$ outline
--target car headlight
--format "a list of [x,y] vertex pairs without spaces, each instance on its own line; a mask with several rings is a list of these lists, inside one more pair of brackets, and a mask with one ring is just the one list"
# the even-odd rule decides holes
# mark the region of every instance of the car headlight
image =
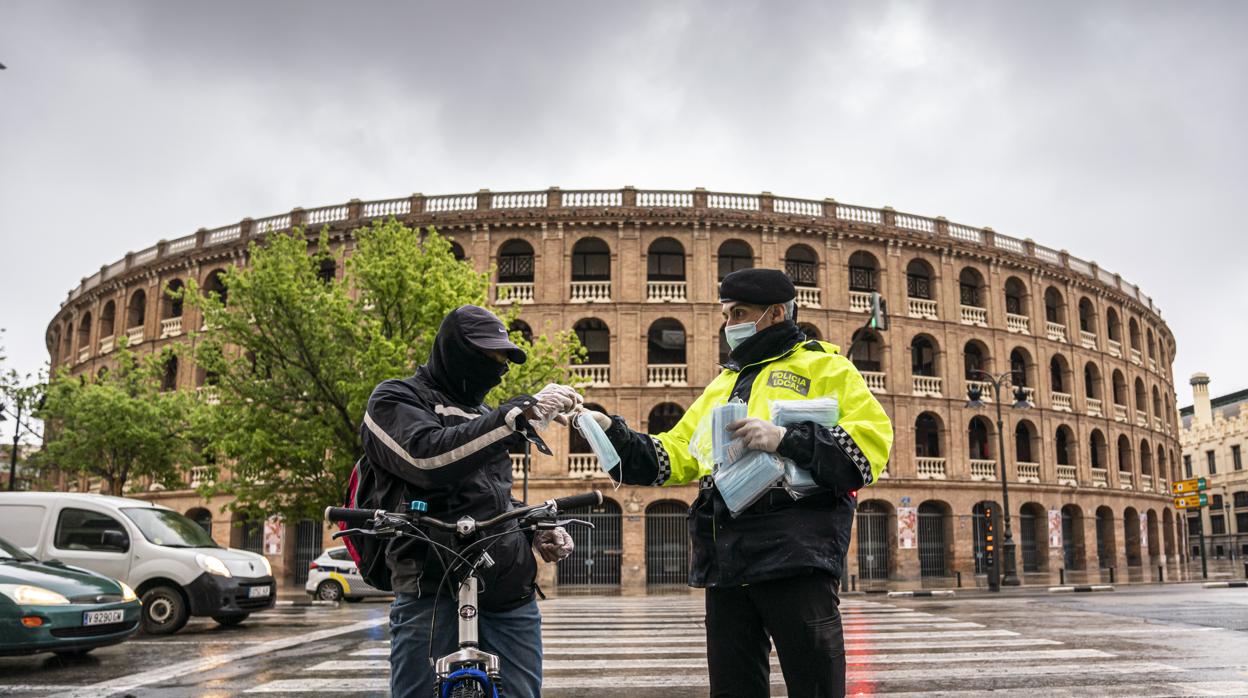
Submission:
[[66,605],[71,602],[64,596],[56,592],[40,587],[21,584],[0,584],[0,592],[19,605],[34,605],[39,606]]
[[261,556],[261,560],[265,571],[265,576],[272,576],[272,568],[271,564],[268,560],[267,557]]
[[231,573],[228,568],[222,560],[214,556],[200,553],[196,555],[196,562],[203,570],[211,574],[226,577],[232,577]]
[[123,581],[117,580],[122,590],[122,601],[132,601],[137,599],[137,596],[133,589]]

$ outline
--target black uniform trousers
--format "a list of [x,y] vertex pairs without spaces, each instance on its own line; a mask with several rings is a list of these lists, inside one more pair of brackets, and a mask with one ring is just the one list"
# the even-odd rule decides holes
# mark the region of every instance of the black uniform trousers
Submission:
[[770,695],[770,649],[773,640],[790,698],[839,698],[845,695],[846,662],[836,578],[824,572],[812,572],[788,578],[727,588],[708,588],[705,595],[710,694],[714,698],[765,698]]

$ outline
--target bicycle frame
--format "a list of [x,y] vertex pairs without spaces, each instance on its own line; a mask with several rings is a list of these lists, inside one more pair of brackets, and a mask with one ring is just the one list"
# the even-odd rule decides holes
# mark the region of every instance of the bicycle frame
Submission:
[[489,680],[489,687],[497,693],[496,683],[500,680],[500,660],[498,656],[479,650],[478,623],[479,612],[478,603],[478,590],[479,580],[474,572],[460,585],[458,597],[458,618],[459,650],[436,660],[435,671],[440,686],[451,680],[454,673],[468,665],[484,666],[484,674]]

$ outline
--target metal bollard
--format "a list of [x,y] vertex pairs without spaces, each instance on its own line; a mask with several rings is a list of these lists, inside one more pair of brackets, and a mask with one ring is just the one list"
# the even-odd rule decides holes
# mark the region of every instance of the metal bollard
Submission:
[[856,575],[852,575],[850,576],[851,584],[851,591],[856,591],[856,579],[857,579]]
[[1158,571],[1158,581],[1164,583],[1165,579],[1164,578],[1164,567],[1160,565],[1157,567]]
[[1110,584],[1115,583],[1115,567],[1110,566],[1109,568],[1109,575],[1110,579],[1109,580]]
[[1063,568],[1059,568],[1059,581],[1060,585],[1065,585],[1065,574],[1066,570]]
[[[962,588],[962,571],[956,571],[957,583],[957,588]],[[1248,574],[1248,565],[1247,563],[1245,569]]]

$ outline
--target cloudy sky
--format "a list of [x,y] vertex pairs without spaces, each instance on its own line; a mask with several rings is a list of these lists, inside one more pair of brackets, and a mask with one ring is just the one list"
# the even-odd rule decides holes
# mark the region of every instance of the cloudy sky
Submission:
[[1161,308],[1178,341],[1179,405],[1191,402],[1186,377],[1198,369],[1212,374],[1214,395],[1248,387],[1248,296],[1244,207],[1248,202],[1248,51],[1244,43],[1248,4],[1237,2],[860,2],[459,2],[64,2],[4,0],[0,8],[0,154],[0,322],[11,367],[33,371],[45,363],[44,328],[69,290],[102,265],[163,238],[302,206],[425,192],[637,186],[778,192],[939,215],[1072,251],[1136,282]]

